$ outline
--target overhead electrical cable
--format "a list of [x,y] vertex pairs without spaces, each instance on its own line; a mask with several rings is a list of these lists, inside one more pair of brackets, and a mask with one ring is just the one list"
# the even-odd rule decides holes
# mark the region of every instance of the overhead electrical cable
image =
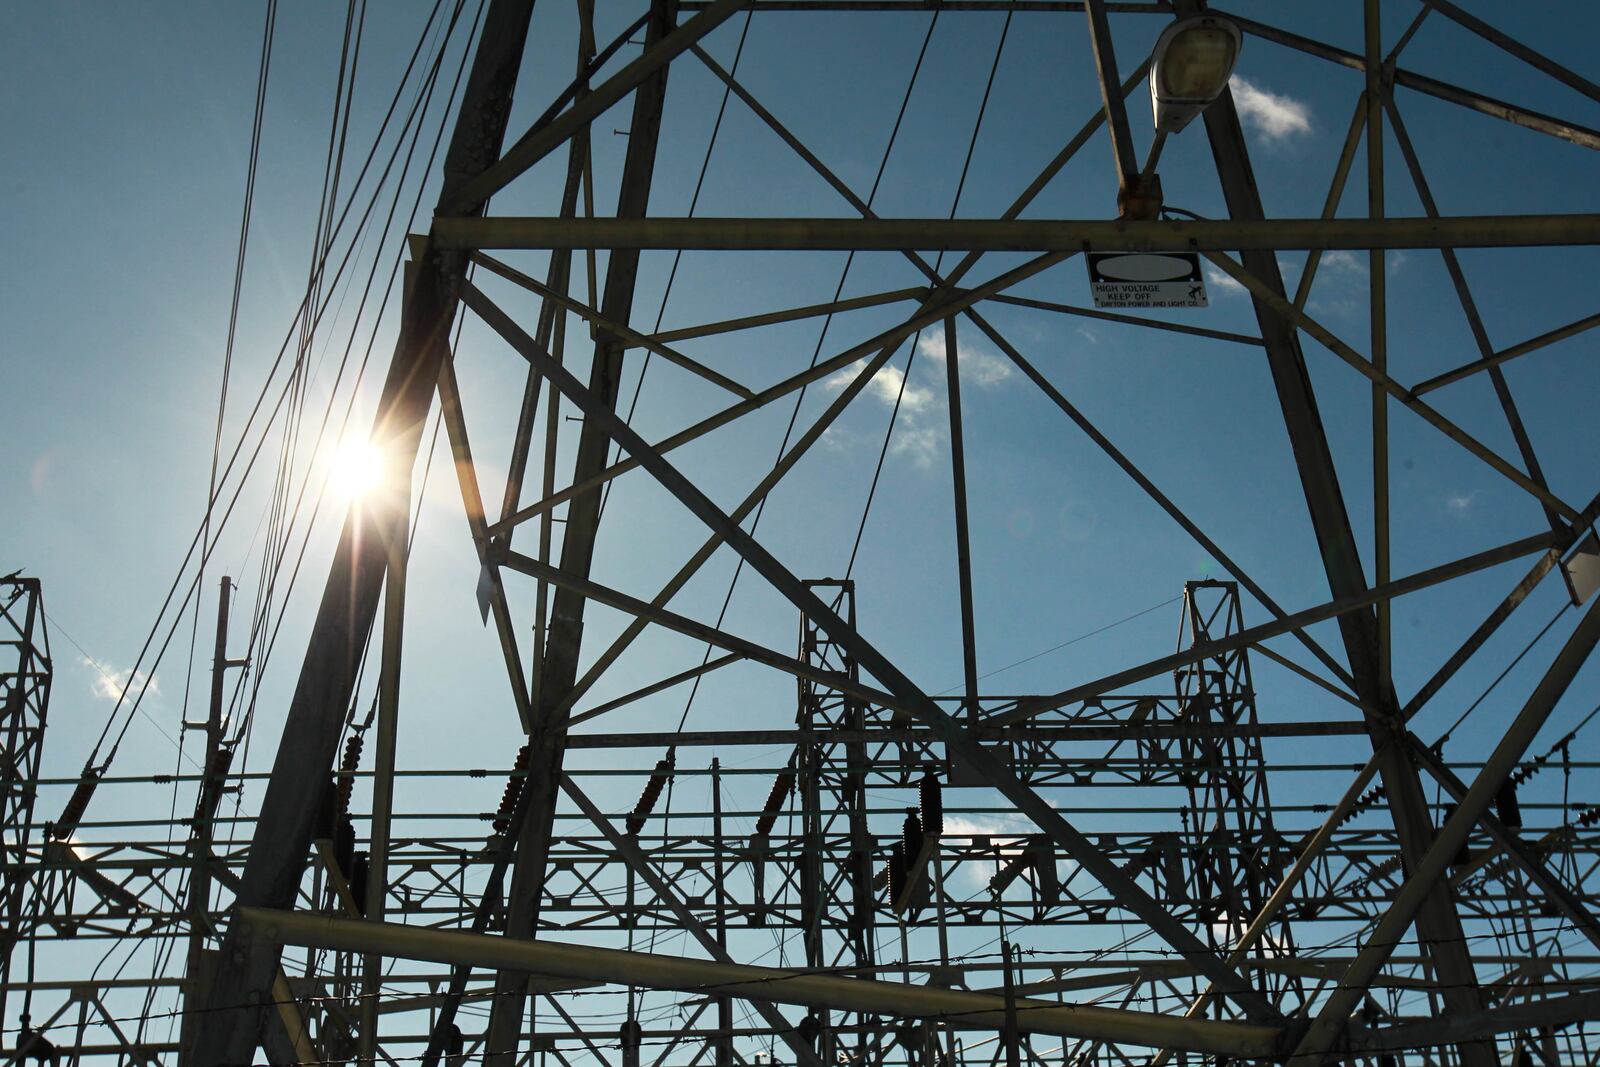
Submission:
[[[242,722],[238,724],[230,745],[244,747],[240,762],[241,772],[248,766],[250,732],[260,686],[286,612],[289,600],[327,492],[329,478],[326,470],[316,493],[311,513],[305,525],[294,567],[282,589],[278,591],[278,575],[288,548],[291,532],[298,526],[298,517],[328,430],[329,421],[353,347],[355,336],[381,260],[375,260],[368,275],[342,359],[316,434],[293,507],[285,514],[275,562],[271,566],[272,575],[268,585],[267,605],[257,617],[258,621],[252,628],[250,648],[265,634],[267,611],[275,600],[277,604],[277,616],[262,651],[255,656],[258,667],[252,680],[253,684]],[[404,244],[401,240],[392,261],[382,300],[369,331],[363,357],[355,374],[337,436],[342,439],[349,426],[357,396],[404,256]],[[451,18],[443,28],[433,62],[413,108],[413,115],[420,117],[428,113],[439,72],[464,3],[457,3]],[[448,98],[441,113],[429,157],[423,173],[431,172],[461,81],[477,26],[476,21],[462,50],[461,60]],[[386,234],[390,231],[424,128],[419,121],[414,128],[386,218],[378,232]],[[336,192],[338,171],[347,133],[341,128],[338,151],[331,157],[330,188]],[[426,181],[419,183],[407,220],[415,220]],[[347,94],[340,128],[348,124],[349,105]],[[318,257],[324,260],[331,248],[331,235]],[[242,794],[235,794],[234,803],[236,812],[242,800]],[[309,354],[309,346],[303,342],[301,360]],[[263,569],[267,567],[269,557],[263,556]],[[287,503],[287,485],[281,499]],[[365,647],[370,649],[371,637],[369,633]],[[427,39],[429,29],[425,26],[423,40]],[[362,660],[364,665],[367,653],[364,648]],[[364,18],[356,20],[358,27],[364,22]],[[360,54],[358,40],[355,54]],[[409,119],[405,128],[412,128]]]
[[[846,568],[846,581],[852,575],[866,527],[917,353],[923,331],[919,330],[912,343],[896,396],[861,518]],[[958,210],[989,101],[1014,12],[1008,9],[971,133],[948,218],[954,219]],[[935,262],[934,274],[940,270],[944,256],[942,249]],[[947,353],[947,359],[954,356]]]
[[[341,421],[340,437],[353,418],[354,406],[360,383],[364,378],[375,344],[378,323],[382,321],[387,310],[404,257],[403,245],[392,259],[388,278],[376,315],[373,329],[369,333],[365,349],[355,374],[355,385],[351,390]],[[310,536],[324,501],[329,479],[326,471],[312,503],[312,511],[288,580],[288,591],[292,589],[298,578],[310,541]],[[425,170],[431,169],[442,143],[446,121],[459,89],[465,70],[468,50],[463,48],[462,58],[446,104],[442,111],[443,118],[435,135]],[[415,137],[404,167],[385,224],[386,231],[396,214],[400,194],[419,141]],[[265,645],[265,654],[269,659],[287,611],[287,589],[277,612],[277,616]],[[336,393],[332,393],[323,414],[313,454],[318,450],[326,432]],[[309,466],[294,505],[291,521],[297,517],[304,502],[312,471]],[[419,186],[408,218],[415,219],[425,186]],[[341,379],[352,351],[352,346],[348,344],[338,374]],[[366,290],[362,294],[361,303],[364,308],[373,283],[373,274],[369,274]],[[246,723],[253,717],[255,698],[253,693],[246,712]],[[284,553],[280,553],[274,569],[281,569],[288,546],[284,544]],[[444,49],[441,44],[439,55],[442,62]],[[427,91],[430,96],[433,90],[431,81]],[[258,670],[256,677],[258,687],[261,675]],[[428,107],[429,101],[424,99],[423,110]],[[453,17],[451,23],[452,29],[456,21]],[[461,4],[455,14],[459,15]],[[373,272],[378,268],[375,262]]]
[[[939,10],[935,9],[928,23],[865,203],[870,209],[876,198],[923,67],[930,43],[939,21]],[[774,469],[783,461],[809,387],[804,385],[797,393],[774,464]],[[744,568],[744,560],[741,556],[736,561],[715,625],[719,630],[722,626]],[[703,674],[694,678],[676,729],[682,731],[693,709]],[[820,326],[810,365],[817,365],[834,313],[828,312]],[[836,303],[841,297],[854,262],[855,252],[846,255],[832,301]],[[757,504],[750,521],[749,531],[752,535],[759,526],[769,496],[764,496]],[[790,932],[774,935],[781,960],[785,958]],[[708,643],[703,653],[702,667],[709,662],[714,648]]]
[[[141,650],[129,678],[139,677],[160,631],[161,622],[183,582],[183,576],[210,527],[220,534],[240,500],[245,485],[267,439],[267,432],[275,422],[289,396],[289,386],[279,392],[278,399],[262,428],[220,520],[214,518],[224,484],[250,439],[250,428],[256,421],[287,347],[287,339],[269,373],[227,465],[212,494],[201,524]],[[134,715],[139,709],[143,694],[124,686],[86,762],[84,784],[93,785],[109,766]],[[373,142],[356,183],[357,190],[370,169],[402,97],[404,86],[415,66],[427,37],[426,31],[413,53]],[[165,654],[176,631],[179,619],[198,589],[198,571],[190,582],[150,668],[151,675]],[[386,183],[402,141],[398,142],[357,225],[357,233],[363,231],[377,201],[376,192]],[[102,760],[100,752],[123,706],[129,706],[129,711],[107,755]],[[319,319],[327,309],[327,301],[316,306],[307,296],[296,315],[296,323],[310,311]],[[356,246],[351,243],[333,276],[335,281],[345,273]],[[342,229],[357,201],[354,194],[348,199],[335,229]],[[218,543],[215,536],[202,549],[201,560],[208,559]],[[438,0],[429,21],[430,26],[443,2]],[[416,117],[416,107],[406,122],[408,128]]]
[[[872,184],[865,202],[869,209],[875,200],[925,60],[928,48],[939,19],[937,8],[929,21]],[[796,395],[774,467],[781,463],[793,434],[809,386],[803,386]],[[721,628],[743,570],[744,561],[741,556],[736,562],[715,626]],[[853,251],[847,254],[832,301],[836,303],[841,297],[856,255]],[[823,318],[810,366],[815,366],[820,356],[833,316],[831,312]],[[686,723],[699,690],[701,676],[697,676],[692,683],[678,726],[680,732]],[[749,530],[753,534],[759,524],[769,497],[764,497],[757,505],[751,517]],[[714,647],[708,644],[703,655],[702,667],[709,661]]]
[[[278,358],[268,375],[267,380],[258,396],[251,414],[219,481],[217,493],[208,504],[206,519],[209,518],[219,501],[222,487],[226,483],[233,466],[243,452],[248,440],[248,432],[268,395],[270,386],[277,368],[280,364],[301,318],[312,306],[308,298],[302,301],[300,308],[295,317],[295,326],[280,348]],[[273,424],[290,394],[290,386],[286,383],[278,394],[278,399],[268,417],[261,433],[256,438],[256,443],[251,452],[232,499],[224,513],[223,519],[217,523],[219,531],[239,501],[244,483],[260,455],[266,440],[266,429]],[[195,549],[200,546],[202,529],[198,529],[182,562],[156,619],[146,639],[134,669],[139,670],[143,668],[143,661],[158,634],[161,619],[165,617],[167,608],[171,606],[172,598],[181,586],[189,561],[194,558]],[[110,728],[114,724],[116,715],[127,698],[128,693],[124,692],[113,709],[112,715],[95,746],[96,755]],[[358,229],[363,228],[377,202],[375,194],[369,200],[362,218],[358,223]],[[335,281],[341,276],[350,263],[350,257],[354,249],[353,244],[343,258],[335,275]],[[390,161],[379,181],[380,186],[387,181],[387,174],[397,157],[399,147],[398,142],[395,151],[391,154]],[[193,596],[195,582],[191,581],[188,591],[180,606],[180,612],[188,606],[188,596]],[[348,215],[354,203],[353,197],[346,205],[344,213],[341,217],[341,225]],[[375,139],[373,149],[368,158],[368,165],[374,156],[380,140]],[[318,319],[327,308],[325,304],[315,311]],[[386,116],[383,126],[379,133],[379,139],[387,126],[390,116]],[[399,89],[390,110],[391,117],[394,106],[399,103]],[[215,545],[213,541],[213,547],[203,553],[202,558],[208,558]],[[415,119],[415,111],[407,121],[407,127]],[[442,6],[443,0],[436,0],[435,10]],[[420,42],[419,51],[413,55],[413,62],[420,52]],[[407,76],[412,68],[408,65]]]

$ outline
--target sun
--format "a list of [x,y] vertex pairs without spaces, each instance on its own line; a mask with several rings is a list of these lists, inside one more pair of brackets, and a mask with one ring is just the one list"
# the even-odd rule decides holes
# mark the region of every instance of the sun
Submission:
[[331,460],[330,473],[330,488],[342,500],[353,502],[369,496],[384,483],[386,476],[386,463],[384,453],[368,440],[349,440],[340,445]]

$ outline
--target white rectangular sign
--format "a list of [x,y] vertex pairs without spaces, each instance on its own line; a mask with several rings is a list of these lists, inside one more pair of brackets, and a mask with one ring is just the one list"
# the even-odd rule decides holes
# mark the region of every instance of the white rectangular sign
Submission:
[[1094,303],[1099,308],[1207,307],[1208,301],[1198,254],[1193,252],[1147,253],[1092,252],[1085,255]]

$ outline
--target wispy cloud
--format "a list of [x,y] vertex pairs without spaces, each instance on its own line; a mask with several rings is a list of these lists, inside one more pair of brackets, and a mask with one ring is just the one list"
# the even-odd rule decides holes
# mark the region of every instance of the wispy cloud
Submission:
[[1444,499],[1444,505],[1447,512],[1454,516],[1462,518],[1466,517],[1474,508],[1479,491],[1475,490],[1466,493],[1456,492],[1447,494]]
[[1306,106],[1293,98],[1268,91],[1236,74],[1230,80],[1232,96],[1243,123],[1273,140],[1281,140],[1296,134],[1309,133],[1311,129],[1310,114]]
[[1247,291],[1246,287],[1234,278],[1207,262],[1204,266],[1205,278],[1209,293],[1213,295],[1230,296],[1246,295]]
[[892,365],[885,365],[874,377],[868,386],[869,392],[885,405],[892,406],[898,401],[902,411],[914,414],[928,410],[936,405],[936,398],[931,390],[908,382],[904,371]]
[[1335,250],[1322,254],[1312,299],[1308,302],[1307,309],[1320,318],[1356,318],[1364,313],[1369,272],[1367,256],[1346,250]]
[[[908,381],[903,370],[890,364],[879,369],[862,394],[889,410],[898,402],[899,410],[890,450],[924,468],[931,466],[948,438],[947,404],[943,386],[946,351],[943,332],[926,333],[917,344],[917,354],[925,360],[923,373],[912,372],[917,380]],[[958,367],[963,385],[987,391],[1000,386],[1016,375],[1013,365],[1001,355],[963,340],[958,341]],[[859,361],[827,378],[823,384],[831,391],[843,390],[861,371],[865,361]],[[838,434],[829,442],[836,447],[856,443],[854,434]]]
[[146,694],[158,695],[160,691],[158,680],[142,671],[116,668],[108,664],[98,662],[87,656],[82,656],[81,663],[93,672],[90,688],[93,696],[116,703],[126,693],[129,700],[137,699]]
[[1323,253],[1320,261],[1321,267],[1331,271],[1365,275],[1368,270],[1367,263],[1353,252],[1346,250],[1334,250]]

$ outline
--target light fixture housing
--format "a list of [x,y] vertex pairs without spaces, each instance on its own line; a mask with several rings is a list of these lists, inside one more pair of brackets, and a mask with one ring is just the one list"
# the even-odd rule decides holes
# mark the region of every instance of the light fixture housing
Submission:
[[1162,134],[1175,134],[1221,95],[1227,84],[1242,47],[1242,35],[1237,25],[1228,19],[1213,15],[1203,15],[1177,20],[1165,29],[1156,43],[1151,60],[1149,80],[1156,130]]

